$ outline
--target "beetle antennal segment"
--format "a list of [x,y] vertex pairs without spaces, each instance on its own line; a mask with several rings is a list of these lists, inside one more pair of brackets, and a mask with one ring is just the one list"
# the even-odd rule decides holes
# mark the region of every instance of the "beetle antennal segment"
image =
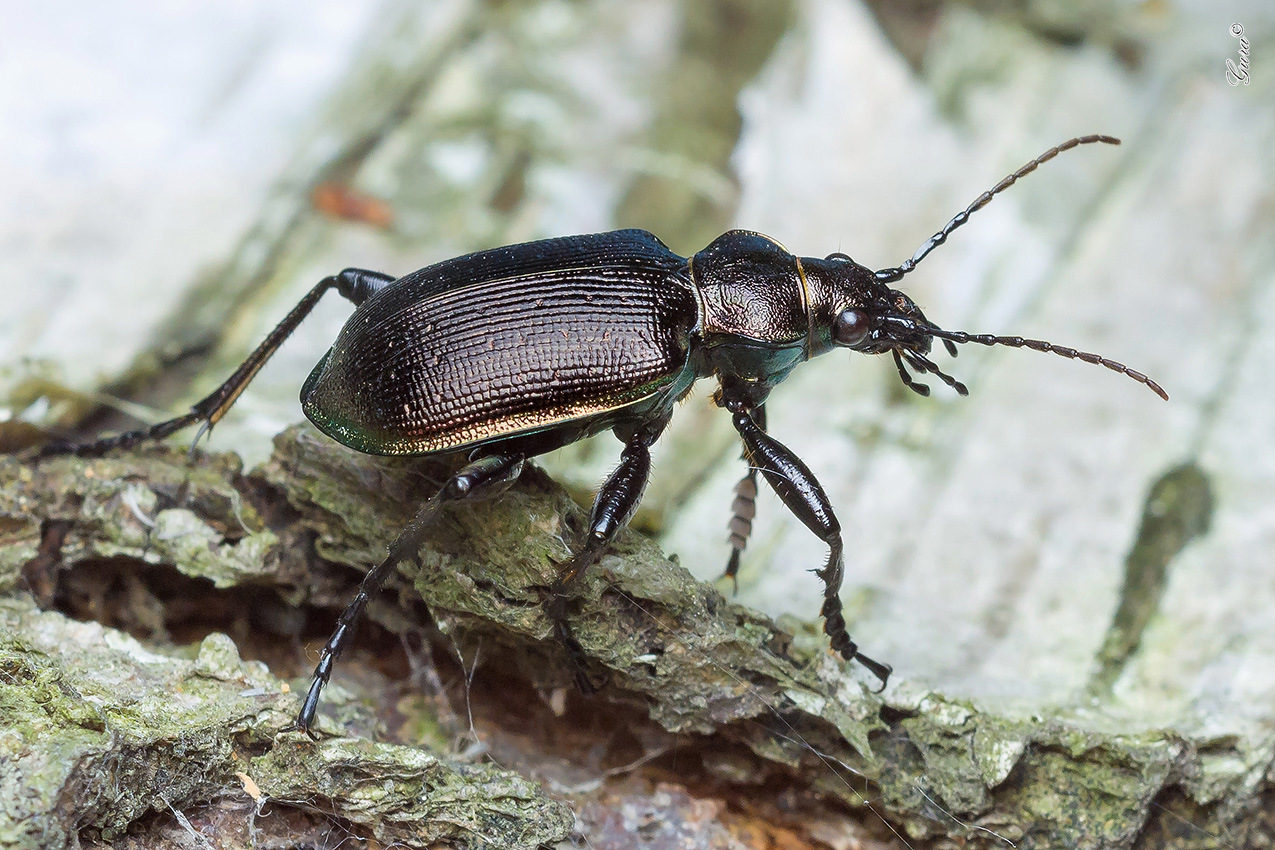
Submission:
[[1009,188],[1019,179],[1034,171],[1042,164],[1052,159],[1061,153],[1084,144],[1097,143],[1120,145],[1120,139],[1104,135],[1087,135],[1071,139],[1048,150],[1003,179],[991,189],[982,193],[964,210],[956,215],[941,229],[920,246],[913,256],[899,266],[875,271],[875,278],[882,283],[897,281],[913,270],[927,255],[944,242],[951,233],[965,223],[972,214],[988,204],[994,196]]
[[1096,354],[1056,345],[1047,341],[1007,336],[999,336],[988,334],[972,334],[962,331],[951,331],[932,326],[926,332],[937,338],[960,344],[972,342],[987,346],[999,345],[1020,348],[1027,348],[1101,366],[1124,375],[1145,386],[1165,400],[1169,398],[1167,392],[1155,381],[1145,374],[1128,367],[1121,363]]

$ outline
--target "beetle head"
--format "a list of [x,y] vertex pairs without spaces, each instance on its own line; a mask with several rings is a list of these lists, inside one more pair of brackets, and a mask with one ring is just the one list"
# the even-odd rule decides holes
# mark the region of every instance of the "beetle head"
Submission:
[[878,354],[898,348],[903,348],[924,354],[930,351],[931,337],[922,330],[930,324],[918,306],[904,293],[881,284],[869,277],[872,273],[843,254],[835,253],[827,257],[825,262],[833,265],[833,277],[840,277],[835,268],[842,265],[848,273],[849,285],[844,287],[845,293],[841,299],[835,299],[832,311],[832,344],[869,354]]
[[866,354],[892,354],[900,380],[910,389],[923,396],[929,396],[929,387],[913,379],[911,371],[931,374],[961,395],[969,394],[966,385],[941,370],[929,357],[934,339],[941,340],[947,352],[955,358],[958,344],[973,343],[1031,349],[1103,366],[1132,378],[1167,400],[1165,391],[1146,375],[1108,358],[1041,340],[948,330],[932,323],[910,297],[888,285],[902,276],[899,267],[873,272],[842,254],[833,254],[823,260],[804,258],[802,264],[813,306],[811,356],[839,347]]
[[[962,395],[969,394],[965,385],[940,370],[928,357],[934,339],[941,339],[949,355],[957,355],[956,345],[973,342],[988,346],[997,345],[1031,349],[1099,365],[1127,376],[1144,385],[1167,401],[1167,393],[1151,378],[1108,358],[1040,340],[945,330],[930,322],[908,296],[890,287],[916,268],[919,263],[995,196],[1061,152],[1089,143],[1119,144],[1119,140],[1106,136],[1094,135],[1070,139],[1037,157],[985,192],[925,242],[901,265],[872,272],[839,252],[822,260],[803,260],[813,309],[811,356],[836,346],[870,354],[892,353],[902,383],[920,395],[929,395],[928,387],[913,380],[907,368],[934,375]],[[815,336],[815,326],[828,329]]]
[[[889,286],[874,272],[856,263],[845,254],[835,253],[821,261],[805,259],[803,265],[819,315],[817,323],[828,328],[818,350],[825,351],[836,346],[865,354],[891,353],[903,383],[918,394],[929,395],[929,387],[913,380],[908,369],[933,374],[962,395],[968,392],[965,385],[943,372],[928,358],[935,335],[946,333],[929,321],[920,308],[908,295]],[[955,355],[956,349],[953,341],[944,339],[948,352]]]

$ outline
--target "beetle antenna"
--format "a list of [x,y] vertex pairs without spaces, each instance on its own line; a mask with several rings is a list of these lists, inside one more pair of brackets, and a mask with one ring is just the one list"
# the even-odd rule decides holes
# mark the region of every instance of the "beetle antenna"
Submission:
[[879,282],[886,283],[897,281],[910,272],[934,249],[945,242],[948,236],[967,221],[972,214],[988,204],[994,196],[1009,188],[1019,179],[1036,170],[1039,166],[1066,151],[1081,145],[1100,142],[1115,145],[1121,144],[1119,139],[1104,135],[1087,135],[1070,139],[1048,150],[1003,179],[991,189],[982,193],[964,210],[956,215],[940,230],[922,244],[912,257],[899,266],[876,271],[875,276]]
[[999,345],[1020,348],[1027,348],[1101,366],[1124,375],[1147,387],[1163,399],[1168,400],[1168,394],[1158,383],[1143,373],[1130,368],[1123,364],[1095,354],[1056,345],[1048,341],[987,334],[972,334],[962,331],[950,331],[934,327],[926,328],[926,333],[938,338],[961,344],[972,342],[987,346]]
[[892,349],[892,352],[899,376],[904,385],[921,396],[928,397],[930,393],[930,388],[926,385],[915,382],[911,376],[907,371],[900,353],[899,349]]

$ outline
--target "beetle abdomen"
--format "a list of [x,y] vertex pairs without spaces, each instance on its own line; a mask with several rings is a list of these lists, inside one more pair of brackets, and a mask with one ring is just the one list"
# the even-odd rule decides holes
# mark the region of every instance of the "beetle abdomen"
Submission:
[[[646,233],[629,231],[498,249],[426,269],[393,283],[359,308],[302,390],[303,409],[321,430],[362,452],[405,454],[444,451],[542,429],[629,405],[671,383],[686,368],[697,311],[694,295],[681,272],[684,261]],[[517,263],[516,251],[525,251],[527,262]]]

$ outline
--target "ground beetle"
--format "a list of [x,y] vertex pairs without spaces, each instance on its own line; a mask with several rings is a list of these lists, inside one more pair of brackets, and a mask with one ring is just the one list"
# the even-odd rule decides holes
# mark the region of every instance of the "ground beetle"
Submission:
[[1024,347],[1084,360],[1127,375],[1167,398],[1155,381],[1113,360],[1036,340],[944,330],[929,321],[912,300],[892,287],[992,197],[1061,152],[1082,144],[1119,140],[1097,135],[1071,139],[1028,163],[975,200],[899,266],[874,272],[838,252],[823,259],[795,257],[772,238],[744,230],[730,231],[690,258],[679,257],[649,232],[634,230],[544,240],[488,250],[445,261],[398,278],[351,268],[316,285],[224,384],[182,417],[90,444],[47,446],[41,453],[92,455],[164,436],[202,422],[197,439],[222,418],[256,373],[330,288],[357,306],[335,343],[306,380],[300,394],[305,413],[322,432],[361,452],[384,455],[463,453],[468,460],[421,509],[365,578],[324,649],[294,727],[310,735],[320,693],[369,600],[398,562],[415,557],[441,504],[496,494],[518,476],[525,460],[610,428],[624,444],[619,465],[596,494],[586,538],[573,558],[563,564],[544,604],[582,689],[591,689],[583,653],[568,628],[566,607],[576,580],[601,554],[638,505],[650,468],[650,449],[697,378],[717,378],[714,402],[731,413],[749,468],[736,490],[727,575],[734,576],[751,527],[759,471],[792,513],[831,549],[820,575],[826,589],[821,614],[832,646],[845,660],[858,660],[884,683],[892,668],[860,654],[846,630],[838,594],[843,574],[841,529],[824,491],[806,465],[766,431],[764,405],[771,390],[801,362],[839,347],[867,354],[890,353],[904,385],[923,396],[929,393],[907,370],[932,374],[964,396],[967,388],[927,358],[935,338],[954,356],[957,342]]

